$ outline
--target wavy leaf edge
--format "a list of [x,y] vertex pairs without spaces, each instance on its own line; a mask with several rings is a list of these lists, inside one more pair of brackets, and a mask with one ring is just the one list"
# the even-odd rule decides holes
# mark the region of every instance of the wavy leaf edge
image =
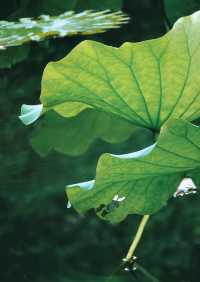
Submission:
[[[96,171],[96,175],[95,179],[75,184],[71,184],[66,186],[66,194],[72,206],[80,213],[85,213],[88,209],[87,209],[83,211],[77,207],[78,203],[78,198],[74,207],[74,202],[70,194],[73,189],[78,191],[79,189],[86,194],[95,189],[97,179],[100,184],[101,180],[101,162],[104,157],[111,157],[117,159],[121,159],[125,161],[129,161],[134,159],[138,159],[142,160],[147,157],[151,156],[157,148],[162,140],[166,138],[167,130],[171,131],[171,125],[173,129],[174,124],[188,126],[197,133],[198,129],[198,137],[200,134],[200,127],[193,124],[189,122],[182,120],[169,120],[162,128],[159,137],[155,143],[141,150],[132,153],[120,155],[116,155],[108,153],[104,154],[99,158]],[[195,170],[200,167],[200,159],[197,164],[184,170],[184,169],[179,170],[170,172],[171,175],[177,176],[179,180],[174,188],[170,193],[169,198],[174,196],[176,191],[178,187],[183,186],[182,182],[184,182],[185,174],[189,173]],[[97,206],[93,205],[89,209],[96,209],[99,206],[103,205],[108,204],[102,197],[101,205],[99,200]],[[123,195],[118,193],[118,191],[113,191],[113,200],[117,197],[122,197]],[[164,176],[168,174],[165,173],[160,173],[160,176]],[[108,167],[108,170],[112,170],[112,167]],[[150,176],[148,175],[142,179],[148,178]],[[112,223],[112,217],[110,220]],[[200,145],[199,147],[198,146],[200,152]],[[113,184],[114,186],[114,181]],[[163,207],[163,202],[162,205]]]

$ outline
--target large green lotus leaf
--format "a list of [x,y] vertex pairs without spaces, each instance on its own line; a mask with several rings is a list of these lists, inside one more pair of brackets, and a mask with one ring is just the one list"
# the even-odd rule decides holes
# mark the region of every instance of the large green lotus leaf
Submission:
[[[199,84],[200,52],[199,44],[200,40],[200,12],[197,12],[191,16],[178,20],[170,32],[160,38],[138,43],[125,43],[120,48],[116,48],[92,41],[85,41],[79,44],[70,54],[60,61],[49,63],[45,69],[42,81],[42,90],[41,101],[44,106],[44,111],[51,109],[55,109],[67,102],[80,102],[95,109],[111,113],[128,120],[136,125],[158,130],[170,118],[182,118],[191,121],[200,116],[200,88]],[[70,112],[70,107],[65,104],[65,113]]]
[[[193,175],[194,181],[199,174],[195,172],[200,166],[200,128],[182,120],[171,120],[166,123],[162,129],[157,142],[149,147],[141,151],[124,155],[120,155],[104,154],[99,160],[96,173],[96,180],[68,186],[66,190],[70,202],[77,211],[82,213],[92,208],[97,209],[97,213],[101,216],[113,222],[118,222],[122,220],[129,214],[152,214],[159,210],[175,192],[182,178],[194,171]],[[114,205],[113,201],[117,196],[124,201],[119,202],[117,207]]]
[[[111,143],[117,143],[125,141],[133,133],[138,134],[142,129],[137,128],[128,122],[111,115],[109,115],[103,112],[96,112],[90,109],[89,109],[82,112],[77,116],[69,118],[64,118],[53,111],[49,111],[39,123],[35,130],[35,131],[31,140],[31,144],[38,153],[43,156],[47,155],[52,150],[54,150],[65,154],[74,156],[79,155],[85,152],[94,140],[100,138],[105,141]],[[150,137],[153,134],[146,132]]]
[[99,12],[86,11],[76,14],[72,11],[67,12],[57,16],[41,15],[38,19],[26,18],[22,18],[17,22],[0,21],[0,50],[12,46],[18,46],[30,41],[40,41],[48,37],[61,37],[78,34],[90,34],[103,32],[108,29],[117,28],[122,24],[128,22],[128,17],[121,12],[114,12],[112,13],[107,10]]

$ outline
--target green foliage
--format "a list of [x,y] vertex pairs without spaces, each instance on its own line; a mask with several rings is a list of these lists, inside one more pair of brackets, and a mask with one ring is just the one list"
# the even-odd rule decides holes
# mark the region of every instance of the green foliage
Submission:
[[[198,12],[189,18],[185,18],[178,21],[170,32],[163,37],[156,39],[139,43],[125,43],[118,49],[95,42],[91,41],[85,41],[77,47],[65,58],[59,61],[48,64],[44,72],[42,83],[42,90],[41,101],[44,106],[44,111],[51,109],[55,109],[64,103],[74,101],[83,103],[98,110],[109,112],[132,122],[133,124],[157,130],[170,118],[183,118],[191,121],[199,117],[200,113],[199,106],[200,98],[198,84],[199,75],[197,70],[200,63],[200,50],[198,45],[200,38],[199,28],[200,24],[200,13]],[[67,105],[65,105],[65,112],[69,111]]]
[[[199,33],[200,23],[200,12],[196,12],[192,16],[180,19],[166,35],[160,38],[138,43],[125,43],[120,48],[116,48],[92,41],[85,41],[77,46],[67,57],[59,61],[48,64],[43,74],[41,99],[44,115],[52,109],[64,117],[69,116],[77,116],[80,122],[73,121],[72,130],[67,131],[64,123],[54,126],[55,130],[47,130],[37,138],[37,147],[42,147],[46,154],[51,148],[73,155],[74,145],[80,147],[80,152],[84,151],[92,140],[98,137],[104,138],[104,127],[99,124],[94,129],[90,125],[95,124],[97,111],[108,113],[135,125],[150,129],[157,134],[162,129],[157,142],[141,151],[120,156],[106,154],[101,157],[97,165],[96,180],[68,186],[67,193],[72,204],[80,213],[95,207],[98,215],[113,222],[118,222],[122,220],[129,214],[152,214],[159,210],[173,194],[188,171],[194,170],[200,166],[199,151],[200,132],[198,128],[183,120],[193,121],[200,116],[199,104],[200,100],[198,81],[199,77],[198,72],[200,65]],[[21,119],[26,125],[39,118],[40,112],[34,112],[35,106],[23,106],[28,108],[28,112],[22,112]],[[72,132],[72,141],[75,133],[86,136],[91,129],[91,137],[83,147],[78,142],[71,145],[69,141]],[[86,111],[86,121],[79,117],[81,111],[89,108],[94,114],[90,120]],[[118,129],[118,122],[114,121],[111,127]],[[47,139],[52,139],[52,144],[45,145]],[[122,204],[115,200],[116,196],[123,200]],[[63,141],[57,141],[58,136],[63,136]],[[101,121],[107,123],[105,116]],[[83,120],[83,127],[81,132],[80,128]],[[51,120],[51,126],[56,125]],[[62,128],[67,134],[62,134]],[[85,126],[89,120],[89,126]],[[113,206],[117,202],[117,208]],[[57,136],[57,130],[60,132]]]
[[128,17],[120,12],[110,13],[107,11],[97,12],[87,11],[76,14],[71,11],[65,13],[58,16],[51,17],[47,15],[41,15],[38,20],[34,20],[30,18],[22,18],[17,22],[0,21],[0,48],[3,49],[7,47],[21,45],[30,41],[40,41],[47,37],[61,37],[78,34],[90,34],[103,32],[108,29],[113,28],[118,28],[122,23],[127,23]]
[[[43,156],[47,155],[52,149],[62,153],[73,156],[79,155],[85,153],[89,146],[98,138],[110,143],[119,143],[124,141],[129,138],[132,133],[138,134],[139,129],[133,126],[129,123],[114,116],[101,112],[93,111],[89,109],[82,112],[77,117],[65,118],[52,111],[48,112],[44,117],[44,118],[36,129],[32,138],[31,143],[34,149]],[[118,125],[116,129],[116,124]]]
[[[53,24],[53,18],[55,19],[55,15],[58,15],[57,19],[59,19],[61,13],[62,14],[68,10],[69,11],[81,12],[87,10],[95,9],[102,10],[111,9],[114,11],[120,11],[122,4],[122,0],[113,0],[97,2],[92,0],[92,1],[75,0],[73,1],[64,0],[60,1],[50,0],[38,0],[34,1],[26,0],[20,0],[18,4],[14,4],[14,11],[9,17],[9,22],[6,23],[10,25],[10,27],[16,23],[18,27],[20,23],[15,20],[21,18],[33,17],[37,17],[42,14],[54,16],[48,23]],[[16,64],[25,60],[27,60],[30,53],[30,46],[28,45],[16,48],[9,48],[9,50],[4,50],[4,52],[1,52],[2,47],[0,43],[0,69],[1,68],[10,68]],[[55,37],[60,37],[61,28],[57,28],[57,33],[54,29],[54,34],[39,33],[38,35],[38,30],[32,28],[30,32],[33,32],[32,37],[38,40],[46,39],[46,43],[48,44],[48,38]],[[23,31],[21,28],[20,37],[24,32],[23,36],[27,42],[32,40],[28,34],[27,35],[28,30],[26,29]],[[7,36],[2,28],[3,23],[0,21],[0,42],[2,36]],[[15,25],[13,30],[8,32],[15,36],[14,42],[19,31],[17,30]],[[17,38],[20,42],[17,43],[22,44],[21,39]],[[12,5],[9,5],[9,9],[12,9]],[[109,14],[107,15],[107,23],[108,21]],[[21,23],[21,27],[26,25]],[[11,40],[11,38],[7,38],[6,40]],[[38,18],[37,22],[42,23],[40,22]]]
[[[127,249],[139,219],[137,216],[129,216],[125,221],[118,225],[111,225],[95,217],[90,213],[85,217],[77,215],[72,209],[67,211],[63,189],[66,183],[74,183],[94,177],[96,163],[99,155],[104,152],[111,152],[120,154],[137,150],[150,144],[144,141],[142,133],[125,143],[116,145],[110,145],[100,141],[96,142],[84,156],[73,158],[52,152],[46,158],[42,158],[34,152],[28,142],[32,128],[26,128],[16,119],[21,103],[38,103],[38,99],[43,68],[50,61],[59,59],[66,55],[83,38],[74,37],[60,39],[46,40],[38,44],[31,44],[30,52],[26,60],[6,71],[1,71],[0,87],[1,91],[1,129],[0,148],[1,168],[0,173],[1,185],[0,200],[1,212],[0,217],[1,221],[0,240],[1,254],[0,281],[41,282],[92,281],[95,274],[101,280],[102,273],[112,273]],[[200,271],[199,266],[199,242],[200,232],[199,199],[198,194],[169,200],[167,208],[152,216],[143,240],[137,252],[140,263],[163,282],[176,281],[183,281],[199,282]],[[118,46],[123,41],[139,41],[147,38],[155,38],[165,32],[163,21],[157,1],[145,0],[127,1],[126,12],[134,19],[124,29],[98,35],[98,40],[109,45]],[[24,0],[11,0],[3,2],[0,12],[2,19],[13,20],[12,16]],[[33,4],[23,12],[19,10],[17,18],[39,15],[43,13],[37,9],[36,3],[42,0],[34,1],[29,0]],[[132,274],[125,273],[122,281],[134,281]],[[146,278],[136,272],[137,280],[141,282],[147,282]],[[54,15],[54,7],[49,7]],[[63,1],[56,1],[57,6]],[[13,53],[17,50],[13,46]],[[38,126],[43,122],[41,118]],[[72,0],[65,1],[71,4]]]
[[[200,166],[200,129],[187,122],[171,120],[163,126],[161,133],[156,144],[141,151],[130,154],[122,155],[116,155],[106,154],[101,157],[97,165],[96,182],[79,184],[67,187],[67,194],[70,201],[77,210],[82,213],[94,207],[100,216],[109,220],[114,223],[121,221],[129,214],[152,214],[159,210],[166,202],[176,190],[182,178],[190,171]],[[115,195],[125,199],[116,206],[111,209],[108,208],[114,199]]]

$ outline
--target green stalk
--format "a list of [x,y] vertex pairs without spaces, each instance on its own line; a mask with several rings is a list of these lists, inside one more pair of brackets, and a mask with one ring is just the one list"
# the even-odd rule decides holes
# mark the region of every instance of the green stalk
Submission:
[[129,261],[132,257],[133,259],[134,253],[141,238],[145,227],[147,223],[150,216],[148,215],[144,215],[141,221],[135,236],[134,237],[134,238],[131,245],[125,258],[126,261]]
[[[127,262],[131,261],[131,260],[134,256],[135,251],[139,243],[143,233],[145,227],[148,221],[150,216],[148,215],[144,215],[140,223],[136,233],[134,237],[131,245],[126,256],[123,260],[123,261],[115,272],[111,275],[107,281],[110,281],[116,274],[121,272],[124,268]],[[159,282],[159,280],[155,277],[139,264],[137,263],[135,263],[136,268],[150,281],[155,282]]]

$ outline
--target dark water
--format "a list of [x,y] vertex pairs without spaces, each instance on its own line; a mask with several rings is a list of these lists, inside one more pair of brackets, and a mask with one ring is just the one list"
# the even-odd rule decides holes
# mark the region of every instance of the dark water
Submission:
[[[64,188],[66,184],[86,180],[94,176],[97,159],[102,152],[108,151],[118,153],[122,153],[131,148],[133,140],[131,139],[125,143],[112,146],[100,141],[96,142],[84,156],[72,158],[53,152],[47,158],[42,158],[33,151],[29,142],[33,127],[24,127],[17,118],[22,103],[37,104],[40,91],[40,83],[43,70],[48,61],[60,59],[64,56],[79,42],[86,37],[77,37],[45,41],[38,44],[33,43],[24,47],[11,48],[10,53],[5,55],[0,54],[0,60],[8,61],[20,49],[22,53],[28,53],[23,60],[9,68],[1,68],[0,82],[1,98],[0,109],[1,114],[0,127],[0,184],[0,282],[47,282],[90,281],[103,281],[104,277],[111,274],[119,265],[128,248],[139,220],[137,216],[130,217],[121,224],[113,226],[96,218],[93,212],[84,217],[77,215],[75,211],[67,209]],[[161,211],[151,219],[137,253],[140,264],[162,281],[199,282],[200,238],[200,218],[198,213],[199,196],[184,200],[170,201],[169,206]],[[160,36],[166,32],[166,22],[160,1],[141,0],[139,1],[124,1],[124,9],[132,18],[131,23],[122,29],[92,37],[97,40],[118,46],[125,41],[136,41]],[[1,19],[14,18],[16,10],[22,1],[2,1],[0,12]],[[136,275],[128,274],[116,277],[111,281],[150,281],[141,273],[137,272]],[[17,15],[31,15],[31,10],[19,11]],[[138,149],[146,145],[139,140],[136,145]]]

